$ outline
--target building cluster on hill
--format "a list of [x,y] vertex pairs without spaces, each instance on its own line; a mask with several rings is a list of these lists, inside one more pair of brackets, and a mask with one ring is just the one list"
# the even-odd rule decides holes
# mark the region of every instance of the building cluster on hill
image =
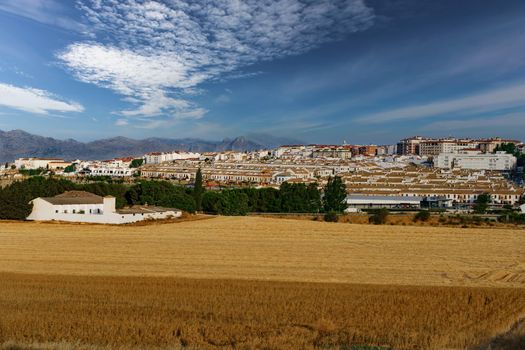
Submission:
[[[474,202],[479,194],[488,193],[492,196],[493,203],[503,205],[515,205],[523,195],[524,189],[517,182],[509,181],[510,175],[522,170],[523,156],[518,152],[523,152],[524,146],[520,141],[497,138],[485,139],[460,139],[452,138],[434,139],[417,136],[401,140],[397,145],[382,146],[367,145],[286,145],[271,149],[248,152],[229,151],[200,153],[183,151],[163,152],[152,152],[139,157],[130,157],[107,160],[68,161],[52,158],[19,158],[11,165],[7,164],[3,172],[9,176],[24,176],[29,171],[47,170],[59,175],[70,177],[100,176],[124,178],[138,177],[152,179],[163,179],[191,185],[199,168],[207,186],[211,188],[248,186],[261,187],[278,187],[283,183],[316,183],[320,186],[325,185],[329,177],[338,176],[345,182],[349,195],[369,197],[364,199],[354,198],[357,202],[375,197],[422,198],[430,199],[442,206],[457,206]],[[513,144],[511,153],[504,151],[507,144]]]

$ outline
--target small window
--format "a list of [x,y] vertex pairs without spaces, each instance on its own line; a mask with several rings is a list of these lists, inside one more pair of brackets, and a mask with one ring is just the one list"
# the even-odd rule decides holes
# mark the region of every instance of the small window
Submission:
[[56,210],[55,209],[55,213],[58,213],[60,211]]

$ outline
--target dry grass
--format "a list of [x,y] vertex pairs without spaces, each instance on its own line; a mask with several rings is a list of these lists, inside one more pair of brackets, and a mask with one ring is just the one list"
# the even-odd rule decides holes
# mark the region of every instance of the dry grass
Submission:
[[405,285],[525,287],[525,231],[500,229],[465,229],[438,227],[357,225],[249,217],[219,217],[207,220],[143,226],[122,226],[27,223],[0,223],[0,271],[8,272],[87,275],[142,276],[166,276],[200,278],[229,278],[289,281],[332,282]]
[[[374,286],[322,283],[271,282],[232,280],[203,280],[166,278],[63,276],[7,274],[0,274],[0,344],[10,340],[25,344],[58,344],[47,348],[61,349],[138,348],[169,348],[192,347],[198,349],[234,348],[239,349],[344,349],[356,344],[372,344],[399,349],[458,349],[471,348],[508,329],[525,311],[525,293],[519,289],[505,288],[501,289],[453,287]],[[83,347],[73,344],[88,344]]]

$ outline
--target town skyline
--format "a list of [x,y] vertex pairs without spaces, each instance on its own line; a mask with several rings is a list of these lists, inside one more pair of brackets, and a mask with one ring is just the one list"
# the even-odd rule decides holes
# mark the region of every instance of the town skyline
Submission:
[[151,137],[217,140],[256,133],[295,139],[308,143],[391,143],[410,135],[520,138],[525,122],[525,64],[522,57],[525,41],[521,28],[525,4],[510,0],[503,5],[487,1],[442,2],[359,0],[321,2],[316,6],[291,0],[269,2],[262,6],[255,2],[245,2],[242,6],[215,1],[208,4],[164,1],[79,1],[73,4],[52,0],[7,1],[0,5],[0,130],[19,129],[60,139],[73,138],[82,142],[117,136],[139,139]]

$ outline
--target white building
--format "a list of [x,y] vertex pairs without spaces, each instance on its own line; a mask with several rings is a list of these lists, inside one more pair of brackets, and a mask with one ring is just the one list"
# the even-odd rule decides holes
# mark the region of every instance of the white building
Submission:
[[90,175],[95,176],[100,176],[123,177],[130,177],[135,174],[137,170],[132,168],[120,167],[116,167],[101,165],[94,165],[87,168],[90,172]]
[[120,224],[137,222],[142,220],[163,219],[180,217],[182,213],[179,209],[172,209],[150,206],[135,206],[128,208],[117,210],[115,207],[116,202],[115,198],[110,196],[102,197],[88,192],[80,191],[71,191],[52,197],[40,197],[30,201],[33,205],[32,213],[27,218],[27,220],[46,221],[58,221],[79,222],[109,224]]
[[51,170],[50,164],[68,165],[72,163],[66,163],[63,159],[55,158],[36,158],[30,157],[32,158],[19,158],[15,161],[15,165],[17,169],[23,169],[30,170],[42,168],[50,168]]
[[487,170],[508,171],[514,169],[516,166],[517,160],[515,156],[502,152],[498,152],[494,154],[487,153],[483,153],[478,150],[465,150],[455,153],[440,153],[434,160],[434,166],[438,168],[452,169],[455,168],[481,170]]
[[396,196],[373,196],[365,195],[351,194],[346,197],[346,202],[349,208],[356,208],[360,209],[365,208],[420,208],[424,197],[416,196],[412,197]]
[[174,151],[172,152],[157,152],[149,153],[144,156],[145,162],[147,164],[159,164],[164,162],[168,162],[176,160],[199,159],[201,154],[197,153],[178,151]]
[[525,214],[525,204],[524,204],[520,206],[520,210],[522,214]]

